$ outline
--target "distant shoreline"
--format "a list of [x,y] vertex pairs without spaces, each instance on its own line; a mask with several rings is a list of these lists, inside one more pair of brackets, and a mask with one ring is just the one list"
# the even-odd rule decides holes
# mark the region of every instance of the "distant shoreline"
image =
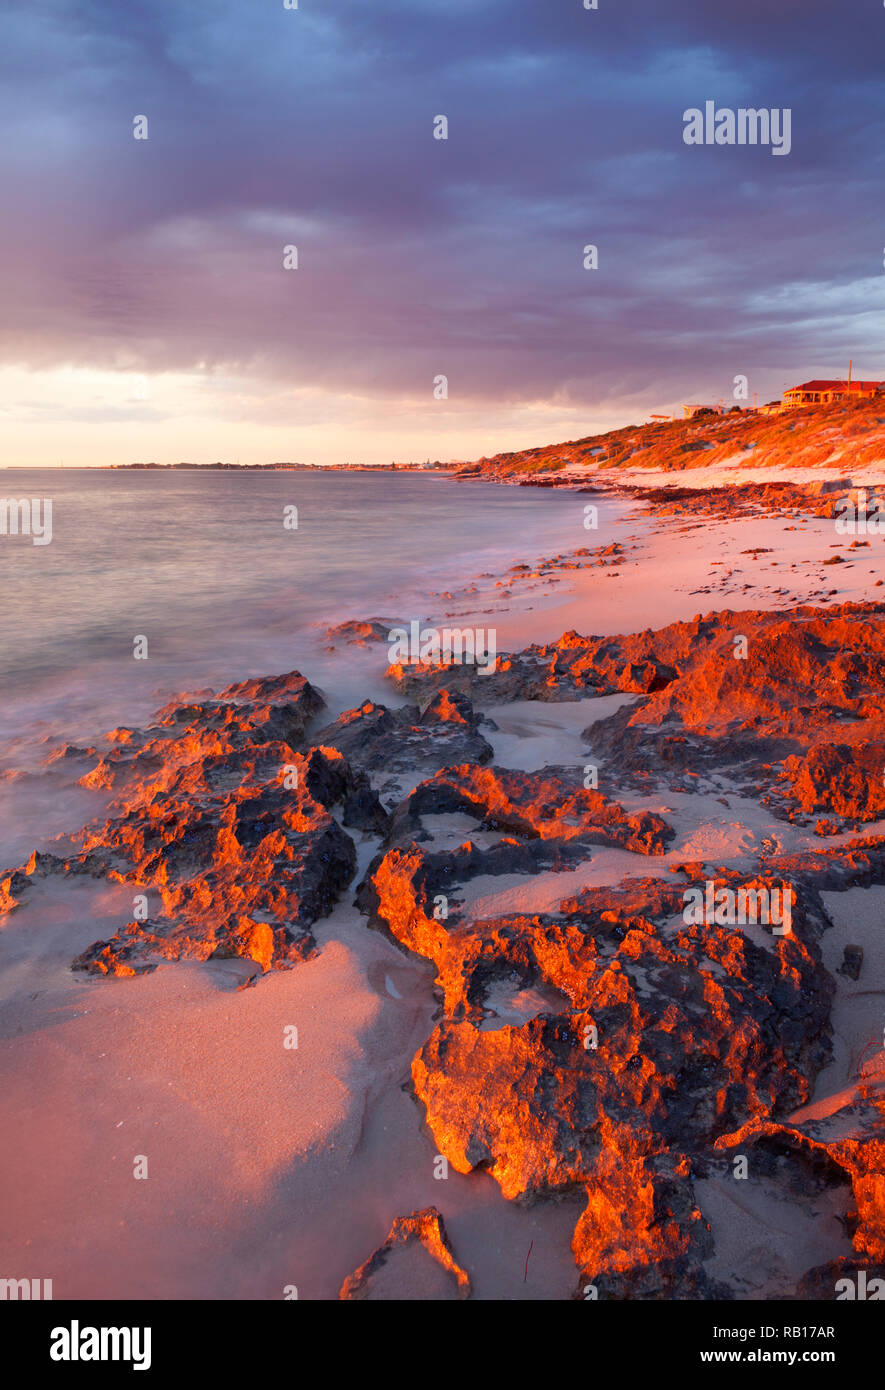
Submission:
[[458,464],[394,464],[384,465],[330,464],[326,465],[294,463],[254,464],[234,464],[217,462],[210,464],[182,463],[172,464],[143,463],[103,465],[94,465],[101,470],[131,470],[148,471],[167,470],[190,471],[304,471],[322,472],[333,471],[366,472],[447,472],[459,466]]
[[456,463],[426,465],[414,464],[363,465],[345,464],[304,464],[296,463],[254,464],[250,465],[221,463],[205,464],[186,463],[168,464],[134,464],[89,465],[83,464],[62,465],[14,464],[0,465],[3,470],[70,472],[83,470],[94,471],[181,471],[220,472],[224,471],[263,472],[282,472],[291,471],[324,473],[335,471],[370,473],[395,472],[450,474],[463,465]]

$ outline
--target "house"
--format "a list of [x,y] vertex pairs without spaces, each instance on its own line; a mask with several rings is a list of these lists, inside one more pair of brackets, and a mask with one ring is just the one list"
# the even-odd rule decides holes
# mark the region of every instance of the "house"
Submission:
[[724,409],[722,403],[720,402],[713,405],[709,405],[693,403],[683,405],[683,412],[684,418],[692,418],[700,413],[713,414],[724,414]]
[[815,379],[789,389],[783,393],[782,404],[784,408],[817,404],[824,404],[849,398],[853,400],[871,397],[881,391],[885,392],[885,382],[875,381],[856,381]]

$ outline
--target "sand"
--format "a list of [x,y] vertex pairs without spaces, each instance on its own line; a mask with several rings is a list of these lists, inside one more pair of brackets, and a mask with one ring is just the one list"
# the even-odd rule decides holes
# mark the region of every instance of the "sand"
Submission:
[[[0,932],[0,1130],[16,1137],[0,1152],[0,1188],[8,1199],[0,1236],[0,1274],[53,1280],[56,1298],[249,1299],[336,1298],[343,1279],[383,1241],[394,1218],[430,1204],[441,1207],[457,1259],[470,1272],[476,1298],[563,1299],[577,1284],[570,1242],[581,1197],[527,1207],[506,1202],[486,1174],[434,1176],[436,1149],[406,1085],[411,1059],[433,1027],[432,969],[366,927],[347,893],[334,913],[317,926],[318,956],[293,970],[273,973],[246,989],[244,963],[174,964],[130,981],[72,976],[71,957],[126,918],[129,892],[80,882],[75,888],[40,885]],[[494,597],[499,649],[557,637],[564,631],[612,633],[656,626],[714,608],[772,607],[772,589],[789,583],[792,603],[825,584],[837,599],[874,597],[881,554],[870,547],[849,565],[820,568],[835,544],[848,545],[827,523],[748,519],[700,526],[661,522],[637,510],[610,531],[632,547],[623,567],[570,572],[530,603]],[[679,834],[668,855],[653,858],[601,847],[575,872],[471,881],[467,906],[474,913],[546,910],[587,883],[613,883],[628,875],[669,874],[669,864],[690,857],[737,864],[767,841],[785,851],[821,842],[769,814],[718,778],[690,793],[621,798],[630,810],[649,808],[667,816]],[[746,1297],[842,1251],[833,1211],[811,1211],[780,1234],[778,1201],[762,1189],[737,1193],[726,1177],[702,1183],[697,1193],[718,1230],[717,1277],[733,1277]],[[816,1102],[852,1084],[864,1046],[867,1066],[880,1066],[885,984],[877,937],[885,889],[828,896],[837,929],[825,941],[831,969],[849,939],[868,953],[861,986],[837,977],[836,1054],[819,1081]],[[495,761],[509,768],[582,763],[593,754],[581,732],[630,696],[552,705],[520,703],[493,708]],[[503,990],[496,1004],[501,1018],[529,1018],[546,1004],[542,996]],[[22,846],[42,823],[42,839],[75,822],[48,807],[21,828]],[[717,576],[716,559],[735,567],[733,593],[698,595]],[[468,816],[432,828],[455,843],[473,828]],[[462,612],[487,623],[490,593],[481,589]],[[392,1277],[383,1287],[390,1297],[407,1295],[409,1279]],[[378,844],[362,836],[358,881]],[[757,561],[739,552],[755,545],[775,548]],[[298,1049],[283,1047],[286,1027],[298,1028]],[[146,1180],[132,1173],[139,1155],[149,1160]],[[576,531],[562,545],[597,543]],[[354,680],[346,651],[338,659]]]

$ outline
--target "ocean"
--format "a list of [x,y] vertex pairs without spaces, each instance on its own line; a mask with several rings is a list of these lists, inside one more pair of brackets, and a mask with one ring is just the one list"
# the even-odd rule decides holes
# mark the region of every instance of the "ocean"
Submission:
[[[409,620],[444,612],[445,605],[433,595],[480,574],[502,575],[511,564],[601,541],[607,533],[583,529],[585,494],[469,482],[435,474],[220,472],[8,469],[0,484],[4,498],[52,498],[52,542],[38,545],[27,535],[0,535],[0,766],[32,761],[26,754],[56,741],[91,739],[114,725],[139,723],[174,692],[219,687],[239,678],[299,669],[314,682],[331,684],[334,710],[384,690],[378,683],[378,656],[349,646],[330,654],[324,628],[343,619],[378,616]],[[134,638],[147,637],[148,660],[134,659]],[[297,530],[284,527],[285,508],[297,507]],[[370,668],[375,687],[364,688]]]

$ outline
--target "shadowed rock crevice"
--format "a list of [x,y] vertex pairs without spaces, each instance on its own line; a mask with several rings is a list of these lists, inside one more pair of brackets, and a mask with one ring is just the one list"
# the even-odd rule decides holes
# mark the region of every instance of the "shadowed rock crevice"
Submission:
[[348,760],[351,766],[368,774],[384,796],[399,800],[406,785],[443,767],[464,763],[484,764],[491,760],[494,750],[480,731],[483,719],[465,695],[444,688],[437,692],[421,711],[417,705],[409,705],[393,710],[370,701],[345,712],[333,723],[320,730],[316,736],[316,742],[338,749]]

